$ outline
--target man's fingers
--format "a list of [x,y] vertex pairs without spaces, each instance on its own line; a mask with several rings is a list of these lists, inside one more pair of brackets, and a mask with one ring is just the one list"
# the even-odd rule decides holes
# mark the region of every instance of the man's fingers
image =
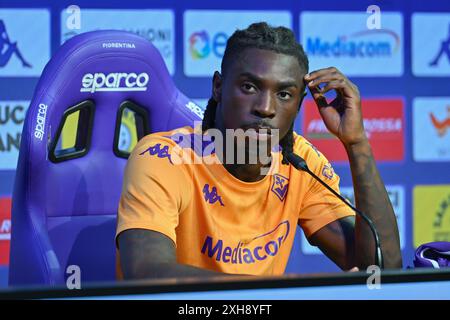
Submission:
[[351,269],[346,271],[349,272],[358,272],[359,270],[359,268],[358,267],[354,267]]
[[319,87],[311,87],[309,88],[314,100],[319,107],[326,107],[328,104],[325,97],[322,93]]
[[308,87],[312,87],[317,86],[323,83],[326,83],[337,80],[344,80],[344,78],[339,74],[327,74],[315,78],[306,82],[306,83]]
[[306,75],[305,74],[305,79],[309,81],[309,80],[313,80],[317,78],[318,77],[329,74],[341,74],[339,70],[337,68],[333,67],[328,67],[330,68],[326,68],[313,71]]
[[325,86],[319,90],[322,94],[324,94],[331,90],[335,90],[340,91],[341,89],[345,89],[345,85],[346,85],[345,81],[341,79],[337,80],[335,80],[328,82],[326,86]]

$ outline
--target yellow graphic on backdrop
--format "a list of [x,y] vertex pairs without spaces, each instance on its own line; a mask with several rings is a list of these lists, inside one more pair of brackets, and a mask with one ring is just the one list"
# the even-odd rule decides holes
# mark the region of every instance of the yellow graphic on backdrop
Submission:
[[414,188],[414,207],[413,211],[414,219],[413,223],[414,227],[414,246],[417,247],[424,243],[438,241],[450,241],[450,185],[435,185],[431,186],[418,186]]

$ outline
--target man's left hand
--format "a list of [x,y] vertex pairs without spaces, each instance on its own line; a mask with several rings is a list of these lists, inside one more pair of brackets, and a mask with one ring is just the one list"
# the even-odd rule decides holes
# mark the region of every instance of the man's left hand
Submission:
[[[343,144],[349,146],[367,140],[364,129],[361,108],[361,101],[358,88],[344,75],[335,67],[328,68],[317,70],[305,75],[304,79],[319,109],[320,114],[328,130],[342,141]],[[329,103],[324,95],[331,90],[336,90],[336,98]],[[326,86],[319,86],[324,83]]]

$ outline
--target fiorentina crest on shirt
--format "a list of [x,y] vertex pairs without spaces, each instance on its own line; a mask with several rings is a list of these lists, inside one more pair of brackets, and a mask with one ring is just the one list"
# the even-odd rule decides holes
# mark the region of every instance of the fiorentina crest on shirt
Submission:
[[273,182],[272,184],[271,191],[281,200],[279,201],[283,201],[287,193],[288,187],[288,183],[289,179],[285,177],[278,174],[274,174]]

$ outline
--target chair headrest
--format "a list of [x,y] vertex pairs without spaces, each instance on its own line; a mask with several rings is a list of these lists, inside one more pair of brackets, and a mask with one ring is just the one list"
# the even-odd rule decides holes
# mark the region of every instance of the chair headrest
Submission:
[[[176,105],[184,105],[189,103],[188,99],[178,91],[173,82],[158,50],[147,40],[134,34],[123,31],[93,31],[76,36],[66,42],[58,51],[45,68],[36,90],[35,96],[36,107],[30,110],[36,119],[40,116],[45,119],[45,125],[35,124],[43,132],[35,134],[40,138],[49,133],[54,136],[62,114],[68,107],[89,99],[93,100],[98,109],[100,105],[106,110],[101,110],[102,113],[112,109],[116,111],[122,101],[131,100],[149,109],[152,114],[152,131],[160,131],[166,129],[172,108]],[[198,120],[198,116],[194,114],[186,107],[184,111],[187,119]],[[52,132],[46,132],[47,127]]]
[[[23,129],[18,166],[18,172],[25,176],[20,178],[19,188],[27,188],[31,203],[41,203],[45,198],[47,205],[47,215],[59,215],[71,200],[81,206],[81,202],[76,200],[76,196],[92,199],[75,211],[106,212],[113,210],[102,208],[102,198],[110,198],[112,203],[120,194],[120,187],[125,159],[116,157],[113,152],[113,144],[117,126],[118,113],[123,101],[131,101],[148,112],[147,128],[150,132],[165,131],[190,124],[201,119],[191,101],[176,88],[159,52],[149,41],[132,33],[121,31],[93,31],[76,36],[64,43],[46,66],[36,88],[35,93],[27,114]],[[90,151],[86,156],[69,161],[60,162],[56,169],[51,156],[49,142],[55,140],[65,111],[70,107],[78,105],[82,102],[88,102],[89,109],[95,108],[90,131]],[[54,192],[62,187],[68,188],[65,196]],[[92,185],[100,184],[97,191],[99,199],[93,199],[96,193]],[[101,187],[101,182],[110,187],[106,189]]]

